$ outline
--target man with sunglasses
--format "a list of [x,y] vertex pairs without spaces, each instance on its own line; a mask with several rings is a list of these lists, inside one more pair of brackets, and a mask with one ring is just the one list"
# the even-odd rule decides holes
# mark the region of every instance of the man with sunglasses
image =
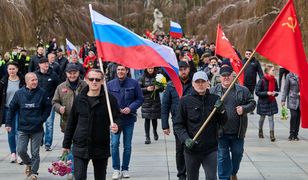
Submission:
[[[247,114],[255,109],[256,103],[252,95],[249,90],[245,87],[238,84],[235,84],[231,89],[223,101],[223,102],[228,118],[227,122],[221,127],[218,136],[218,175],[220,180],[237,180],[237,174],[243,154],[244,148],[244,138],[246,133],[248,122]],[[220,77],[221,83],[217,85],[210,89],[210,94],[215,94],[222,97],[223,95],[231,85],[234,78],[232,74],[233,70],[231,66],[225,65],[220,68]]]
[[[263,75],[263,70],[262,70],[260,62],[254,57],[253,56],[251,60],[244,70],[244,86],[248,88],[251,94],[254,95],[255,88],[257,81],[257,74],[259,77],[259,79],[262,79]],[[252,53],[252,50],[248,49],[247,49],[245,53],[245,57],[242,62],[245,64],[247,60],[251,57]],[[253,114],[253,111],[250,113]]]
[[110,94],[109,99],[112,111],[112,115],[115,123],[110,125],[110,118],[108,114],[107,102],[105,97],[105,93],[103,89],[103,75],[101,71],[97,69],[91,69],[88,73],[86,79],[87,86],[75,98],[73,103],[65,132],[63,143],[63,152],[67,153],[70,149],[73,142],[73,148],[72,148],[74,159],[74,174],[75,180],[83,180],[87,179],[87,167],[90,159],[92,160],[94,168],[94,176],[96,180],[106,180],[106,171],[108,160],[110,156],[110,129],[112,133],[118,133],[119,115],[120,115],[118,105],[115,97]]
[[[116,134],[111,134],[112,158],[112,164],[114,171],[111,179],[119,179],[123,176],[125,179],[130,177],[128,169],[131,155],[131,148],[134,127],[137,117],[136,111],[142,104],[144,99],[142,91],[137,81],[128,77],[127,76],[128,72],[128,68],[122,65],[118,64],[116,70],[117,74],[117,78],[113,79],[107,83],[108,90],[117,100],[121,114],[120,118],[121,120],[121,132]],[[121,166],[120,159],[119,151],[120,137],[123,133],[123,150],[124,148],[122,165]]]

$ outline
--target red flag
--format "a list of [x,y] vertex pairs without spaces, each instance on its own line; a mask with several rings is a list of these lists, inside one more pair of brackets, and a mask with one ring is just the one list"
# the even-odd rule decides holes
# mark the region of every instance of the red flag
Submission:
[[[219,23],[217,27],[216,46],[216,51],[215,49],[216,54],[217,54],[225,58],[229,58],[234,71],[238,74],[242,67],[243,67],[242,62],[236,53],[236,51],[235,51],[227,37],[225,35],[220,24]],[[242,73],[238,79],[240,84],[243,85],[244,81],[244,73]]]
[[308,92],[308,74],[305,70],[305,68],[307,72],[308,63],[307,65],[306,57],[303,46],[302,37],[293,2],[293,0],[289,0],[265,35],[256,48],[256,52],[263,56],[267,58],[271,61],[281,66],[298,75],[301,79],[301,85],[300,89],[301,93],[301,101],[302,123],[302,128],[308,128],[308,101],[306,95],[304,95],[304,92]]
[[155,35],[153,35],[147,28],[145,31],[145,35],[150,39],[152,40],[156,38]]

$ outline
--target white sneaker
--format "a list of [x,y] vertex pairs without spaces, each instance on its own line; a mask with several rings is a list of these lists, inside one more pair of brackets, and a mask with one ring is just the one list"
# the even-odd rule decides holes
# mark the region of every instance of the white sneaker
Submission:
[[115,179],[120,179],[121,177],[121,172],[118,170],[114,170],[112,175],[112,179],[117,180]]
[[123,172],[122,170],[122,174],[123,178],[130,178],[129,171],[128,170],[124,170]]
[[12,153],[10,159],[10,163],[16,163],[17,161],[16,154],[14,153]]
[[23,162],[21,158],[19,158],[21,157],[17,155],[17,162],[19,165],[23,165]]

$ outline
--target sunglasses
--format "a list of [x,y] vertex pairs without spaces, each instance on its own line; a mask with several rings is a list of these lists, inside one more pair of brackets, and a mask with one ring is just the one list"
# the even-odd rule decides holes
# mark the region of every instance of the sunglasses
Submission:
[[95,80],[97,82],[99,82],[103,79],[97,78],[88,78],[89,81],[92,82]]

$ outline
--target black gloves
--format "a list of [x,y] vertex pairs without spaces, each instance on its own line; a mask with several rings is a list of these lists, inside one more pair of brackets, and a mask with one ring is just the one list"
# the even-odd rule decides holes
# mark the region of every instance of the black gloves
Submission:
[[220,113],[224,113],[225,112],[225,108],[222,101],[220,100],[222,99],[218,99],[215,104],[214,107],[215,107],[217,112]]
[[195,143],[193,139],[189,138],[185,140],[185,145],[188,149],[192,149]]

